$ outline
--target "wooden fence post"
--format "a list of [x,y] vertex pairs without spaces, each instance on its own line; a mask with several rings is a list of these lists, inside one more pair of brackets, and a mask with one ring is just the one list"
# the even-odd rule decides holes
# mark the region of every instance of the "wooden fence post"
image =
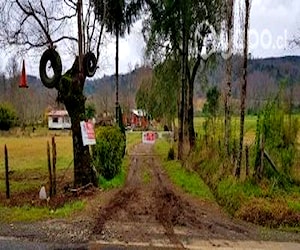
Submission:
[[248,145],[246,145],[245,150],[246,165],[246,177],[250,176],[249,175],[249,149]]
[[52,162],[53,178],[53,195],[56,195],[56,147],[55,136],[53,136],[52,139]]
[[52,197],[52,190],[53,192],[52,188],[53,190],[52,183],[52,176],[51,163],[50,152],[50,148],[49,141],[47,141],[47,156],[48,164],[49,180],[49,196]]
[[260,151],[261,149],[260,154],[260,163],[259,170],[258,175],[259,173],[259,178],[260,180],[263,176],[264,164],[264,153],[265,143],[265,139],[264,134],[262,134],[260,140],[261,138],[260,147],[261,145]]
[[10,197],[10,192],[9,177],[9,173],[8,158],[8,152],[6,144],[5,145],[4,149],[5,157],[5,171],[6,187],[6,199],[9,199]]

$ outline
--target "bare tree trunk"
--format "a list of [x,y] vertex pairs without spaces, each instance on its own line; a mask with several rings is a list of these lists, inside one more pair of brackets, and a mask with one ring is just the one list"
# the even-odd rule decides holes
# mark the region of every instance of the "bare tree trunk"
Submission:
[[119,30],[117,25],[116,36],[116,50],[115,65],[116,73],[115,77],[116,81],[116,122],[119,126],[120,119],[119,114]]
[[194,121],[194,110],[193,99],[194,85],[194,81],[190,81],[189,84],[188,102],[188,126],[190,149],[191,150],[194,148],[195,144],[195,138]]
[[234,15],[233,14],[234,0],[227,0],[225,6],[226,10],[227,28],[226,26],[227,32],[228,46],[227,50],[226,67],[226,86],[227,86],[225,98],[225,132],[224,141],[225,149],[228,156],[230,153],[230,149],[231,127],[231,92],[232,68],[232,64],[233,34]]
[[[179,160],[183,160],[184,148],[185,126],[186,108],[186,91],[187,93],[186,84],[187,86],[186,81],[187,81],[186,76],[186,58],[187,56],[185,52],[187,47],[186,40],[186,35],[187,37],[185,23],[184,21],[182,28],[182,45],[181,66],[181,99],[179,115],[180,115],[179,123],[178,138],[178,158]],[[185,13],[182,12],[182,16],[184,20],[184,17]]]
[[[74,186],[77,187],[85,185],[91,182],[95,185],[97,185],[95,175],[92,169],[91,162],[91,158],[88,146],[83,146],[80,124],[80,120],[81,121],[85,120],[85,101],[86,99],[83,93],[83,88],[85,80],[85,76],[79,73],[79,60],[77,56],[71,69],[65,73],[60,82],[57,88],[59,93],[60,100],[64,103],[67,110],[69,114],[71,119],[72,128],[73,147],[74,165]],[[73,82],[67,82],[71,78]]]
[[91,164],[91,158],[88,146],[83,146],[81,131],[80,124],[82,112],[84,108],[84,101],[82,98],[81,103],[81,110],[78,109],[74,110],[70,105],[66,105],[66,106],[71,118],[72,128],[73,147],[74,163],[74,186],[76,187],[83,186],[89,183],[94,181],[92,177],[93,176]]
[[241,90],[241,102],[240,107],[241,111],[240,116],[240,136],[239,149],[239,153],[236,171],[235,175],[238,179],[240,177],[242,160],[243,150],[244,129],[245,111],[247,83],[247,76],[248,54],[248,31],[249,27],[250,5],[250,0],[245,0],[245,13],[244,34],[244,50],[243,55],[244,53],[243,66],[243,78]]

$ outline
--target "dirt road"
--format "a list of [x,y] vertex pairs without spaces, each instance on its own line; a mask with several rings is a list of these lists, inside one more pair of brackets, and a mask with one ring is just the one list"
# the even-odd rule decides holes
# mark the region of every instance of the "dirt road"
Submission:
[[93,240],[103,244],[129,244],[134,245],[134,244],[154,246],[170,246],[178,248],[183,248],[200,241],[217,239],[220,240],[246,240],[257,239],[258,233],[254,228],[240,222],[233,221],[220,210],[216,204],[205,201],[200,201],[184,193],[172,185],[161,167],[157,156],[153,155],[152,146],[145,144],[138,144],[131,153],[131,165],[125,187],[116,194],[105,206],[100,208],[99,212],[93,232]]
[[[104,192],[99,191],[94,199],[90,199],[85,210],[70,219],[50,220],[31,223],[22,223],[0,224],[0,249],[180,249],[184,248],[195,249],[210,249],[214,248],[221,249],[300,249],[300,244],[294,241],[300,242],[299,235],[289,233],[285,234],[281,233],[263,236],[258,227],[230,219],[215,203],[196,199],[185,193],[171,183],[161,166],[158,157],[153,154],[152,145],[139,144],[130,152],[131,164],[125,186],[119,190]],[[266,239],[274,241],[260,241]]]

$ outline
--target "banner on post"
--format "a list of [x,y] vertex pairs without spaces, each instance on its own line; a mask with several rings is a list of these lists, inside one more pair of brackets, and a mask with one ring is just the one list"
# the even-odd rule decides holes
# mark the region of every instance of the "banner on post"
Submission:
[[142,135],[142,142],[147,144],[151,144],[155,143],[156,137],[156,133],[151,131],[145,131],[147,132],[143,132]]
[[95,145],[96,143],[94,127],[94,125],[92,121],[81,121],[80,123],[82,138],[83,144],[84,146],[89,145]]

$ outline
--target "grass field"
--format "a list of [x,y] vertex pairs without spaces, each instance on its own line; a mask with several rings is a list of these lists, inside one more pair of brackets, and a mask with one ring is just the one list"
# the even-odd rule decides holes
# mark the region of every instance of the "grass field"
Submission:
[[[9,160],[9,164],[10,170],[21,171],[29,169],[37,169],[40,171],[47,170],[47,140],[51,144],[51,136],[41,136],[39,137],[22,137],[18,138],[12,137],[7,137],[1,138],[0,149],[1,147],[0,162],[0,173],[4,171],[4,146],[6,143],[8,150]],[[57,135],[55,139],[57,147],[57,168],[62,169],[66,168],[70,163],[73,157],[72,146],[72,140],[71,136],[61,135]]]
[[[257,117],[255,116],[246,116],[245,119],[245,126],[244,130],[245,132],[245,136],[244,138],[246,143],[250,144],[254,142],[256,129]],[[203,117],[197,117],[194,119],[194,123],[195,131],[200,134],[204,134],[204,126],[205,118]],[[232,132],[234,137],[238,139],[240,127],[240,122],[239,117],[232,117]],[[223,135],[223,132],[221,132],[225,129],[223,128],[224,124],[223,117],[222,119],[218,119],[216,120],[217,134]]]
[[[48,181],[47,152],[47,141],[51,142],[52,137],[55,133],[55,138],[57,149],[57,177],[58,182],[67,180],[72,182],[73,172],[73,159],[72,138],[69,132],[60,131],[48,132],[43,129],[41,131],[37,131],[29,136],[28,134],[24,136],[9,134],[0,134],[0,197],[5,198],[5,185],[4,148],[4,144],[8,147],[9,169],[11,173],[10,189],[12,198],[26,192],[31,192],[33,196],[37,196],[41,185],[45,185]],[[54,210],[49,210],[45,203],[45,207],[33,207],[29,205],[19,206],[10,205],[6,206],[6,201],[0,205],[0,222],[23,221],[67,217],[74,212],[84,209],[85,205],[84,201],[79,200],[75,201],[67,202],[64,206]],[[126,178],[129,160],[126,156],[124,159],[121,173],[109,182],[103,180],[101,188],[108,189],[122,186]],[[133,146],[141,141],[141,133],[133,132],[135,133],[128,133],[126,137],[127,150],[130,150]]]
[[[5,170],[4,165],[4,145],[7,145],[9,158],[9,167],[11,171],[30,171],[39,170],[36,172],[47,172],[47,140],[51,145],[51,141],[53,134],[50,135],[45,135],[30,137],[16,137],[12,136],[0,137],[0,175],[4,175],[3,174]],[[67,133],[57,131],[55,138],[57,150],[57,169],[62,170],[68,167],[72,162],[73,156],[72,141],[72,137]],[[141,141],[141,132],[128,132],[126,140],[126,147],[129,151],[133,145]]]

